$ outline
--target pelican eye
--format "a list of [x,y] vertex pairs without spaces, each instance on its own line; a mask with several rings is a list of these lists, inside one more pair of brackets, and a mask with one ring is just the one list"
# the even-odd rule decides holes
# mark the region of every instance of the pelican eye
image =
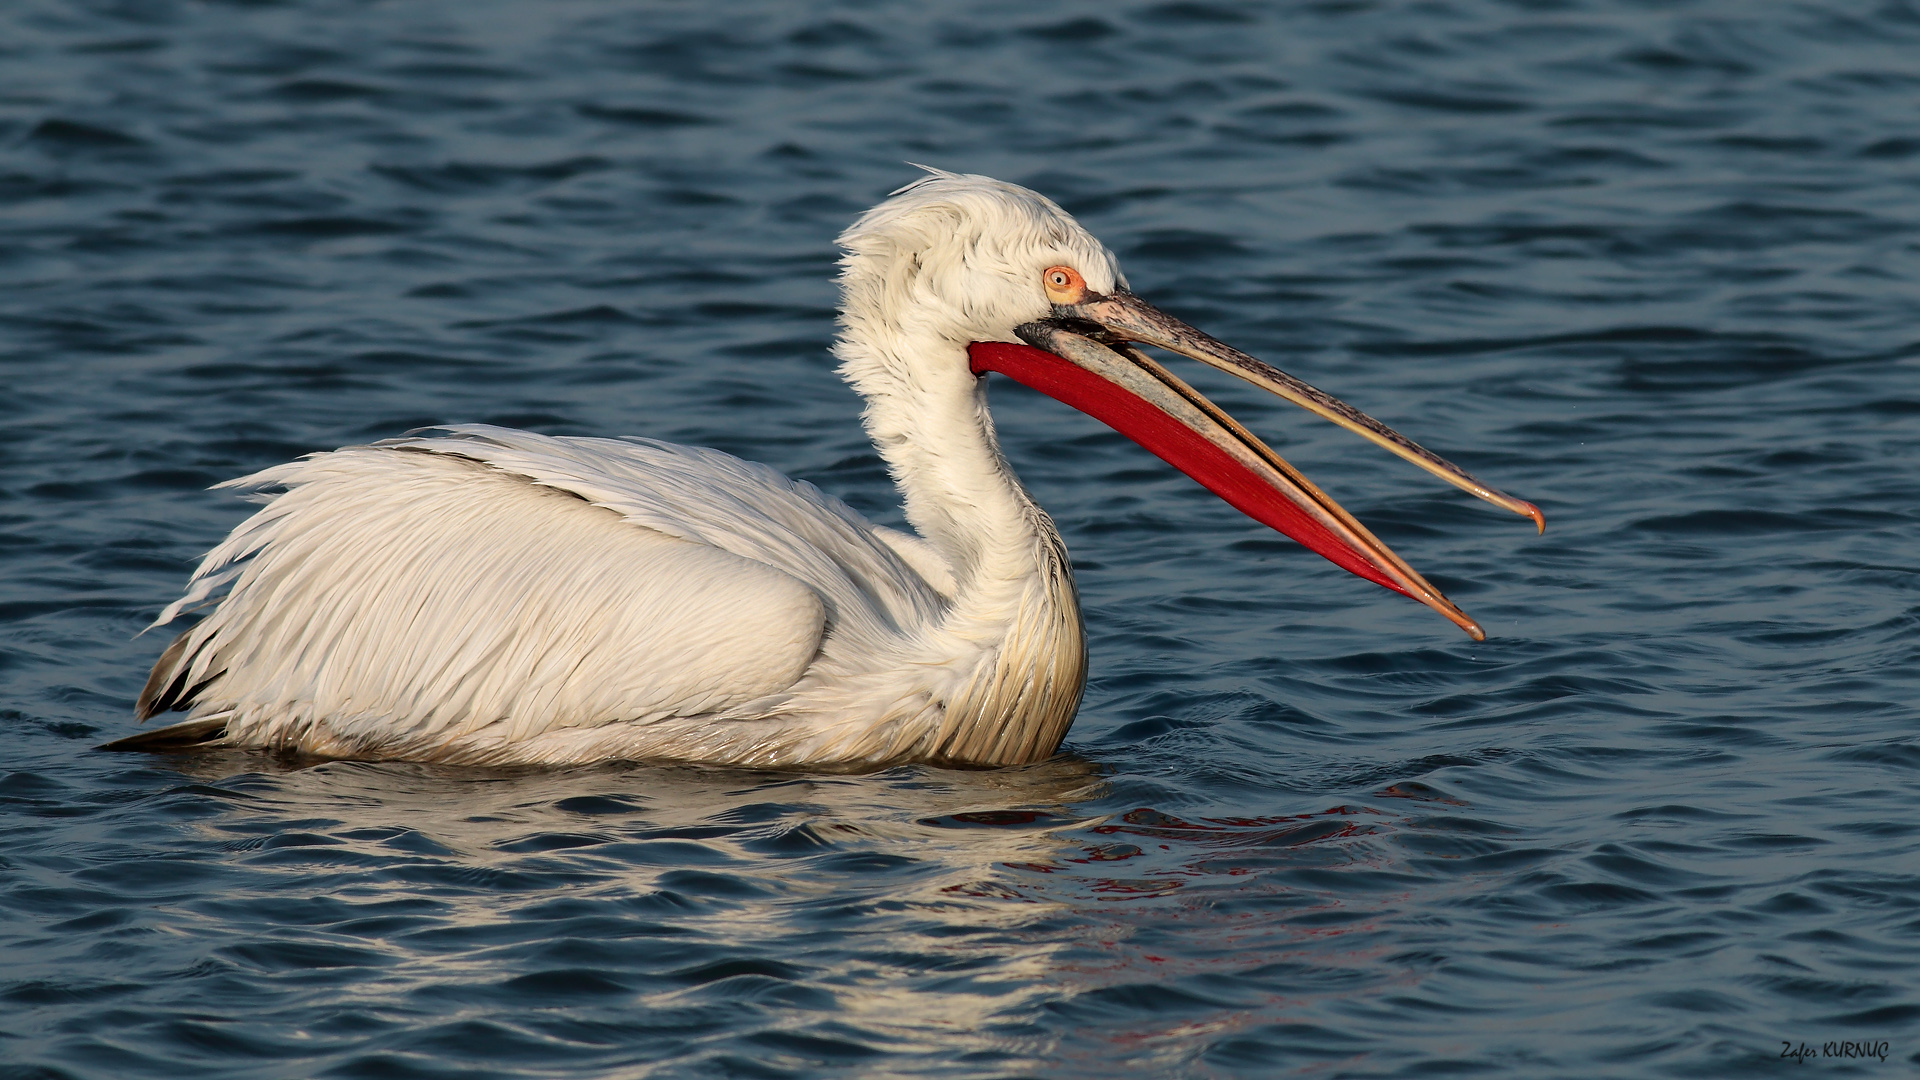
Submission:
[[1068,266],[1053,266],[1043,272],[1043,285],[1049,301],[1055,304],[1077,305],[1084,299],[1087,292],[1086,284],[1080,273]]

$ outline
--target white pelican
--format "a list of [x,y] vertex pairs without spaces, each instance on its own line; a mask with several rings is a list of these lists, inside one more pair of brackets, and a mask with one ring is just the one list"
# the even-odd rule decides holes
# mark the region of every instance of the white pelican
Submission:
[[715,451],[645,440],[554,437],[472,424],[319,454],[219,486],[282,489],[208,555],[156,627],[190,608],[218,605],[165,649],[138,701],[139,718],[184,709],[185,722],[111,743],[110,749],[252,746],[326,757],[486,764],[661,760],[854,770],[916,761],[984,767],[1038,761],[1057,750],[1081,700],[1087,666],[1081,616],[1063,539],[1002,457],[987,408],[986,373],[1000,372],[1103,420],[1246,512],[1354,573],[1417,599],[1480,640],[1480,628],[1339,506],[1238,423],[1134,346],[1147,343],[1220,367],[1297,403],[1485,499],[1543,522],[1537,507],[1493,490],[1355,409],[1160,312],[1131,293],[1112,253],[1047,198],[987,177],[931,171],[858,219],[842,236],[840,371],[865,399],[864,424],[900,489],[915,536],[875,525],[814,486]]

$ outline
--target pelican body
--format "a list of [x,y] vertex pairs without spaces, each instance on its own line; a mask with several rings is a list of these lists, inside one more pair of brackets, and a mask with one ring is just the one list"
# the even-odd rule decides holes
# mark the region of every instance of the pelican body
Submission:
[[864,424],[902,493],[914,535],[876,525],[816,487],[719,452],[642,439],[561,438],[480,425],[456,426],[312,456],[221,485],[273,492],[205,559],[156,627],[191,609],[212,609],[164,651],[138,701],[139,719],[185,710],[185,721],[108,745],[114,749],[250,746],[334,758],[492,764],[657,760],[857,770],[913,761],[972,766],[1015,765],[1052,756],[1072,722],[1086,682],[1085,636],[1069,559],[1057,528],[1020,484],[998,446],[987,407],[987,373],[1000,372],[1099,418],[1191,475],[1234,505],[1359,575],[1417,599],[1481,638],[1471,620],[1270,448],[1136,346],[1153,345],[1226,369],[1319,413],[1481,497],[1540,520],[1538,509],[1487,487],[1358,411],[1158,311],[1129,292],[1114,256],[1055,204],[1029,190],[983,177],[931,171],[858,219],[842,236],[840,372],[865,399]]

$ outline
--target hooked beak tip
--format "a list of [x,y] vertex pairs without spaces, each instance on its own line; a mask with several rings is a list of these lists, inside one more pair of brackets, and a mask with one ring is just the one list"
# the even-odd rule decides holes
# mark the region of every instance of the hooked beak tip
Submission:
[[1536,504],[1522,501],[1521,503],[1526,513],[1533,520],[1537,527],[1537,534],[1544,534],[1545,524],[1544,514]]

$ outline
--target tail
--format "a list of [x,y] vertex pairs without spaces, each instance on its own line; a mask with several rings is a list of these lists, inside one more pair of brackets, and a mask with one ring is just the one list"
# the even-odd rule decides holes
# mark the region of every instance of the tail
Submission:
[[219,716],[191,720],[157,729],[138,733],[97,747],[101,751],[172,752],[206,748],[221,744],[226,732],[227,717]]
[[[136,717],[142,722],[162,712],[189,708],[202,689],[219,673],[190,686],[186,681],[192,668],[188,632],[180,634],[160,656],[137,700]],[[101,746],[100,750],[159,752],[188,750],[218,744],[224,737],[228,720],[225,716],[199,718],[122,738]]]

